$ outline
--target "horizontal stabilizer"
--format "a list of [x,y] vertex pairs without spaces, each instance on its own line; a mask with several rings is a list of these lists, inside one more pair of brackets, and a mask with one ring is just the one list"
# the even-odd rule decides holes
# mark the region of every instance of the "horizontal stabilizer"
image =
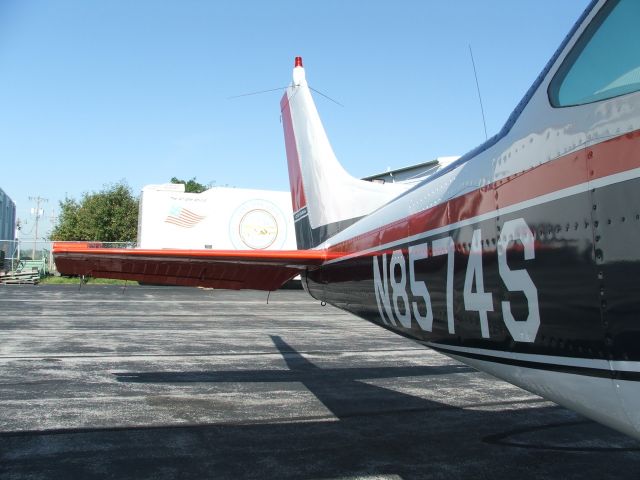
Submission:
[[57,268],[60,273],[66,275],[82,275],[100,278],[107,278],[129,280],[152,284],[183,286],[198,286],[222,289],[252,289],[270,291],[275,290],[286,282],[306,269],[321,265],[327,258],[327,252],[322,250],[176,250],[164,249],[160,250],[140,249],[105,248],[101,242],[54,242],[53,251]]

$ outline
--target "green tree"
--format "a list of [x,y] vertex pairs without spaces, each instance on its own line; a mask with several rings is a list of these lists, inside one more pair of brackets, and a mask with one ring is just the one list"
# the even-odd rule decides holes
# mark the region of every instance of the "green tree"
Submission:
[[51,239],[61,241],[98,241],[111,242],[122,241],[131,242],[136,240],[138,217],[138,199],[133,195],[129,186],[124,181],[110,185],[106,185],[100,192],[84,193],[80,201],[68,198],[60,202],[60,214],[58,223],[51,233]]
[[181,180],[176,177],[172,177],[170,182],[174,184],[185,184],[185,192],[192,193],[201,193],[211,187],[202,184],[196,181],[196,176],[187,181]]

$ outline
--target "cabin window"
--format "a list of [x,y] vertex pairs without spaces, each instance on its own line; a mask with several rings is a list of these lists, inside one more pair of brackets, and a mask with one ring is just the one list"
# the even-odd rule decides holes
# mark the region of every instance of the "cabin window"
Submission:
[[637,31],[640,20],[640,0],[612,0],[605,5],[586,29],[559,69],[550,84],[548,92],[551,104],[556,107],[561,107],[585,104],[611,98],[640,90],[640,36]]

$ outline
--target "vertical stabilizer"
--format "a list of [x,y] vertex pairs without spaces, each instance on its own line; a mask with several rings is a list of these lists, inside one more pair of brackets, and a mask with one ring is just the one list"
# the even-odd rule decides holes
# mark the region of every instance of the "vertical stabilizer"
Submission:
[[296,57],[293,72],[293,81],[281,101],[281,107],[296,232],[298,248],[311,248],[318,245],[364,216],[391,200],[407,189],[409,185],[399,184],[381,184],[360,180],[349,175],[339,163],[330,144],[316,108],[307,83],[301,57]]

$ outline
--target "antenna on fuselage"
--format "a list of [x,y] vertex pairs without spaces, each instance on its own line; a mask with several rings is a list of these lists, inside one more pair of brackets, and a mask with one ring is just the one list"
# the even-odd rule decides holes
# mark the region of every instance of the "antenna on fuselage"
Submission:
[[485,140],[488,139],[485,116],[481,96],[478,79],[473,55],[471,46],[469,43],[469,50],[473,68],[474,74],[477,90],[479,101],[482,117],[484,129],[485,136]]

